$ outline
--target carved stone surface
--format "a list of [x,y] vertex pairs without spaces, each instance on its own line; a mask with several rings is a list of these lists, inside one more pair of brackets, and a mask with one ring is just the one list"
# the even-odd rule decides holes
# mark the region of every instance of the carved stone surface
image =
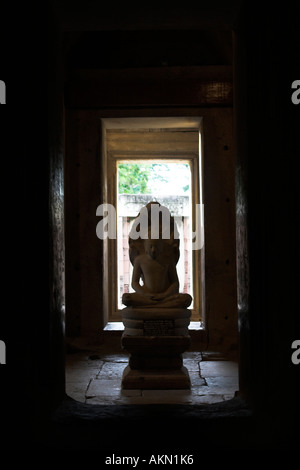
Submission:
[[175,335],[175,329],[174,320],[172,319],[157,319],[153,320],[144,320],[143,325],[143,332],[145,336],[166,336]]
[[124,333],[128,335],[150,335],[154,336],[169,335],[189,335],[188,328],[190,321],[191,312],[189,309],[179,308],[138,308],[128,307],[122,310],[122,317],[125,328]]

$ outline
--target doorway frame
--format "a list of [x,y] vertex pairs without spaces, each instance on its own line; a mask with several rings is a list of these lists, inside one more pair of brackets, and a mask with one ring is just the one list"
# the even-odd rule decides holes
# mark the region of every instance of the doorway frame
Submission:
[[[149,160],[190,161],[192,186],[196,190],[192,192],[192,231],[196,232],[196,204],[203,204],[202,188],[203,184],[202,178],[203,172],[203,140],[202,136],[203,130],[202,126],[203,118],[199,116],[183,116],[179,117],[169,116],[165,117],[139,117],[101,118],[102,154],[101,183],[102,189],[102,202],[116,206],[116,177],[115,170],[116,162],[120,160]],[[196,130],[199,134],[198,152],[190,151],[183,152],[174,150],[170,153],[162,151],[158,153],[148,151],[142,154],[138,151],[133,151],[130,155],[116,151],[112,152],[107,149],[107,131],[112,129],[145,130],[150,128],[177,131]],[[117,241],[106,238],[103,242],[103,321],[104,329],[112,322],[121,322],[121,316],[117,304],[116,292],[117,288]],[[199,315],[197,322],[205,329],[205,288],[204,281],[205,277],[204,270],[205,263],[204,256],[204,245],[198,250],[192,250],[192,269],[194,301],[195,307],[193,312],[194,318]]]

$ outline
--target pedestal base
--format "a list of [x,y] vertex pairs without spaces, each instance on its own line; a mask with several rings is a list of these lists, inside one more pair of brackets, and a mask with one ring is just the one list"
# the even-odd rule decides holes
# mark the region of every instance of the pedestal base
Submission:
[[130,353],[129,364],[123,372],[122,385],[123,389],[190,389],[190,379],[187,369],[183,366],[182,353],[188,349],[191,340],[190,336],[131,336],[124,333],[122,337],[122,347]]
[[186,308],[150,308],[128,307],[122,310],[122,320],[125,327],[124,333],[129,336],[181,336],[189,334],[188,328],[190,321],[191,311]]
[[152,389],[156,390],[161,389],[190,389],[190,378],[187,369],[183,366],[179,369],[133,369],[128,365],[124,370],[122,380],[122,389],[142,389],[147,390]]

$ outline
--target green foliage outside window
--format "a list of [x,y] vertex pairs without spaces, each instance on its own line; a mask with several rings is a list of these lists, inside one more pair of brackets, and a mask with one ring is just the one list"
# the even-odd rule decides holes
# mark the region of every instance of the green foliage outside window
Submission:
[[151,164],[119,164],[119,194],[149,194],[148,182],[151,170]]
[[[118,168],[118,175],[119,181],[118,186],[119,194],[151,194],[151,183],[157,183],[161,184],[169,182],[168,173],[172,172],[170,165],[161,163],[119,163]],[[184,192],[189,191],[189,184],[182,187]],[[183,164],[183,166],[188,166],[187,164]]]

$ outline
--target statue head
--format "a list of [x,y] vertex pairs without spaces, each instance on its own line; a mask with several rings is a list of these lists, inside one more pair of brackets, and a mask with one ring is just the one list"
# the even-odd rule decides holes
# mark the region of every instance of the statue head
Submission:
[[129,235],[129,255],[131,263],[134,264],[134,260],[136,256],[146,252],[146,248],[149,255],[153,258],[162,255],[168,259],[172,258],[172,261],[177,264],[179,257],[179,239],[178,230],[174,218],[166,207],[162,206],[159,202],[153,201],[141,209],[133,224],[132,229]]
[[153,260],[157,259],[162,252],[163,250],[163,240],[161,239],[153,239],[149,238],[144,241],[144,243],[145,253],[149,255]]

